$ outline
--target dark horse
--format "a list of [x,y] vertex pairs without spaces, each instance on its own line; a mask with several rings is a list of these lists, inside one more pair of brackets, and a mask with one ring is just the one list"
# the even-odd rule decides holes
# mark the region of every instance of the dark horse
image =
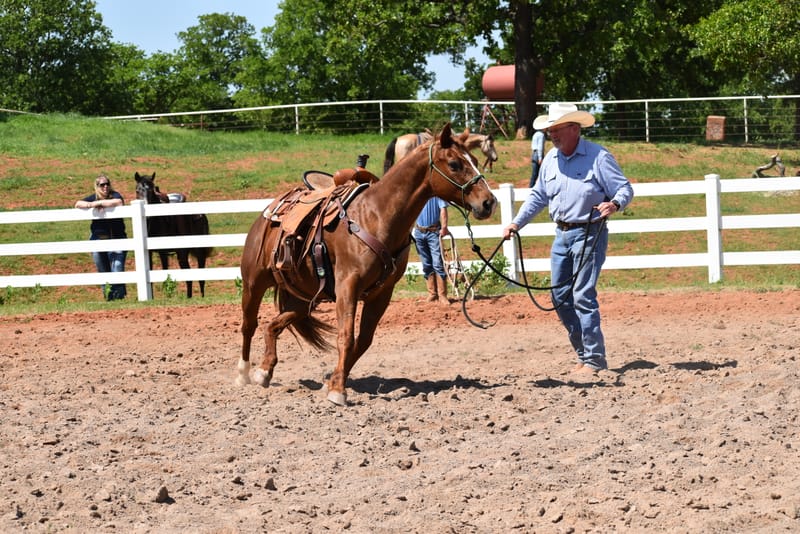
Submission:
[[[415,148],[420,145],[432,140],[433,136],[429,130],[415,134],[405,134],[397,137],[391,140],[385,151],[384,168],[384,173],[386,173],[390,167],[407,155]],[[486,156],[486,160],[481,168],[483,170],[488,166],[491,171],[493,162],[497,161],[498,155],[494,143],[494,139],[492,135],[469,133],[465,145],[469,151],[479,147],[482,153]]]
[[[147,232],[149,237],[157,237],[195,235],[206,235],[210,234],[208,219],[205,214],[189,214],[185,215],[172,215],[147,217]],[[154,204],[174,202],[183,202],[186,198],[181,194],[170,193],[169,195],[160,192],[155,183],[155,172],[151,175],[140,175],[137,171],[135,175],[136,185],[136,197],[148,204]],[[160,257],[162,269],[168,269],[169,259],[169,254],[175,252],[181,269],[190,269],[189,255],[196,257],[198,269],[205,268],[206,259],[211,255],[212,247],[194,247],[179,249],[164,249],[156,250]],[[186,284],[187,298],[192,298],[192,281],[188,280]],[[200,295],[204,297],[205,280],[199,280]],[[150,250],[150,268],[152,268],[152,256],[154,251]]]
[[[475,160],[465,146],[469,133],[455,136],[447,123],[436,138],[418,148],[393,167],[377,183],[361,186],[363,190],[347,204],[333,200],[337,218],[319,229],[327,253],[324,262],[333,280],[333,287],[325,291],[324,299],[335,301],[338,337],[338,363],[327,384],[328,400],[338,405],[346,405],[345,385],[352,368],[372,343],[376,328],[390,302],[394,286],[403,277],[408,259],[411,229],[420,211],[429,198],[436,196],[460,206],[480,220],[489,218],[498,204]],[[332,345],[321,334],[335,330],[312,315],[321,284],[315,264],[320,264],[316,253],[295,256],[296,269],[292,284],[288,284],[279,271],[277,251],[284,249],[285,234],[272,216],[277,201],[253,223],[246,239],[241,263],[242,285],[242,351],[238,366],[237,384],[244,385],[253,381],[265,387],[269,385],[277,360],[277,337],[288,327],[315,348],[328,348]],[[252,338],[257,328],[259,307],[265,292],[274,287],[277,313],[264,328],[266,345],[263,360],[251,377],[250,351]],[[362,301],[360,320],[356,329],[358,301]]]

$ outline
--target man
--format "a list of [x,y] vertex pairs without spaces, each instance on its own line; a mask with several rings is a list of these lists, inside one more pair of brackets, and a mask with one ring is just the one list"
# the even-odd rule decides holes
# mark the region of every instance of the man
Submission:
[[532,172],[528,187],[533,188],[537,180],[544,155],[545,140],[545,136],[544,132],[540,130],[536,130],[532,137],[531,148],[531,156]]
[[627,207],[633,197],[633,189],[614,158],[604,147],[581,138],[581,128],[593,126],[595,119],[590,113],[578,110],[574,104],[554,103],[548,108],[548,114],[537,117],[533,125],[535,129],[547,131],[554,146],[544,157],[537,182],[514,219],[503,231],[503,238],[508,239],[545,208],[549,207],[549,217],[558,224],[551,250],[552,289],[551,294],[559,318],[566,329],[578,360],[573,372],[583,375],[591,375],[607,368],[606,351],[597,298],[596,284],[607,253],[608,231],[602,220]]
[[426,281],[428,293],[427,302],[437,302],[444,307],[450,305],[447,295],[447,279],[442,256],[439,237],[449,235],[448,225],[447,203],[437,197],[432,197],[426,203],[419,215],[412,233],[417,251],[422,265],[423,275]]

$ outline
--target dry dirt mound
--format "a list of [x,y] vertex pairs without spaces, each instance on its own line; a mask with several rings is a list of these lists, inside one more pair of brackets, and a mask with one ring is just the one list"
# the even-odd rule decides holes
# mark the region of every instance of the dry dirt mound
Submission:
[[611,371],[594,380],[575,381],[567,372],[572,364],[564,333],[553,315],[539,311],[521,295],[474,301],[468,308],[474,318],[496,324],[485,330],[467,325],[457,305],[442,315],[439,308],[408,299],[392,303],[372,348],[356,366],[349,382],[349,407],[339,409],[325,401],[321,380],[333,368],[335,355],[314,353],[287,334],[282,338],[273,387],[233,387],[239,348],[239,312],[235,306],[147,309],[110,314],[92,313],[0,318],[0,532],[319,532],[325,530],[360,532],[640,532],[645,530],[699,532],[769,532],[800,529],[800,461],[797,451],[800,290],[778,292],[617,293],[601,295]]

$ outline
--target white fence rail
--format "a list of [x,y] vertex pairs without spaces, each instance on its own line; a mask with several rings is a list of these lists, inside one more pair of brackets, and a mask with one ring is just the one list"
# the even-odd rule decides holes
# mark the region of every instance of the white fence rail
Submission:
[[[148,205],[136,200],[129,205],[98,212],[71,209],[0,212],[0,224],[15,224],[90,220],[96,217],[120,217],[129,219],[133,237],[119,240],[48,242],[20,242],[0,245],[0,256],[19,256],[88,253],[95,251],[124,250],[133,251],[135,270],[122,273],[88,273],[13,275],[0,275],[0,287],[99,285],[106,283],[136,284],[139,301],[152,299],[151,283],[165,282],[169,276],[174,281],[201,280],[234,280],[242,276],[238,267],[154,270],[148,269],[148,249],[188,246],[243,247],[246,233],[212,234],[208,236],[150,237],[146,235],[145,217],[170,214],[259,213],[272,199],[247,200]],[[629,219],[618,215],[609,225],[609,231],[614,234],[635,233],[702,231],[706,232],[706,252],[683,254],[656,254],[608,257],[603,269],[636,269],[686,267],[707,267],[710,284],[722,280],[724,266],[800,264],[800,250],[725,252],[722,240],[722,229],[800,228],[800,213],[722,216],[721,211],[721,193],[799,191],[800,177],[722,180],[712,173],[700,181],[634,184],[635,197],[682,195],[705,195],[706,211],[705,216],[652,219]],[[528,193],[528,188],[515,188],[510,184],[502,184],[495,192],[499,200],[500,224],[473,224],[471,230],[475,239],[499,239],[503,228],[512,220],[517,205]],[[503,253],[512,263],[512,277],[518,278],[520,272],[549,272],[549,258],[531,258],[520,261],[515,241],[511,240],[503,243]],[[554,235],[554,223],[531,223],[520,231],[521,237]],[[470,238],[466,226],[450,226],[454,239],[463,240]],[[410,263],[408,273],[419,272],[419,263]]]

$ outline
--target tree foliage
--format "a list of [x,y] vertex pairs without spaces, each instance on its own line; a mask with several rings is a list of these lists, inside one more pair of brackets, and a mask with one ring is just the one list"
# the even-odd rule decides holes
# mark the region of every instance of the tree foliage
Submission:
[[198,16],[198,23],[177,35],[182,45],[175,55],[178,66],[174,77],[178,78],[183,88],[171,105],[183,109],[223,109],[233,106],[233,95],[242,88],[240,77],[252,57],[259,57],[258,41],[255,37],[255,29],[244,17],[228,13],[224,14],[215,13]]
[[[201,15],[195,25],[178,34],[182,45],[175,51],[146,55],[134,46],[114,43],[92,0],[0,0],[0,107],[34,111],[76,111],[89,115],[175,112],[277,104],[414,98],[419,92],[433,89],[437,75],[426,62],[431,54],[444,54],[466,70],[465,87],[445,94],[450,99],[482,99],[481,78],[487,66],[465,57],[465,50],[482,38],[485,52],[495,63],[516,65],[515,111],[518,135],[526,135],[537,110],[537,99],[578,101],[590,97],[614,100],[741,93],[800,92],[800,20],[797,16],[797,0],[707,0],[460,0],[421,2],[417,0],[282,0],[274,24],[258,32],[245,18],[230,13]],[[536,92],[538,79],[544,79],[543,95]]]
[[114,50],[110,41],[110,32],[102,23],[101,18],[94,10],[94,3],[90,0],[0,0],[0,74],[0,104],[5,107],[28,111],[76,111],[88,114],[106,113],[117,106],[115,88],[109,81],[119,50]]
[[690,33],[697,45],[696,55],[708,58],[716,71],[722,74],[729,86],[747,94],[765,94],[772,91],[797,93],[800,88],[800,18],[799,14],[800,6],[796,0],[773,0],[769,2],[758,0],[728,0],[719,9],[705,17],[691,29]]

